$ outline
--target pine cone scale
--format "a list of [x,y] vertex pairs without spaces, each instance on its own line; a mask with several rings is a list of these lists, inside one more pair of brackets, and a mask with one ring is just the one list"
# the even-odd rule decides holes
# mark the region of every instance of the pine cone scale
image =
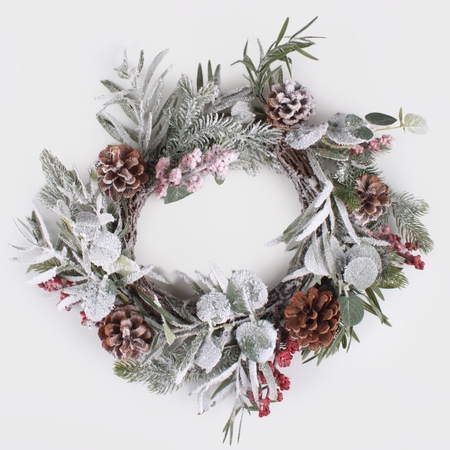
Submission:
[[269,94],[265,108],[268,122],[278,128],[286,130],[298,128],[304,122],[314,115],[315,111],[315,100],[311,95],[309,89],[290,79],[283,83],[273,85]]
[[340,317],[340,309],[338,301],[333,296],[333,292],[326,290],[319,291],[316,287],[309,288],[306,295],[299,291],[293,297],[290,305],[285,308],[285,317],[286,321],[284,326],[289,332],[290,338],[298,342],[300,347],[306,347],[312,351],[316,351],[322,346],[328,346],[333,340],[339,325]]
[[143,186],[149,179],[149,175],[146,173],[147,163],[143,161],[142,155],[139,152],[124,144],[116,146],[110,146],[100,152],[96,166],[97,173],[99,177],[98,185],[105,194],[111,196],[116,202],[123,196],[129,198],[133,197]]
[[102,341],[102,347],[109,352],[116,358],[126,361],[133,359],[138,359],[141,355],[149,350],[154,333],[135,307],[131,305],[125,305],[110,313],[104,320],[105,323],[100,327],[98,333],[99,337]]
[[361,208],[357,211],[353,213],[354,217],[363,223],[370,221],[377,220],[382,215],[386,213],[388,208],[391,204],[389,193],[389,188],[386,184],[382,183],[378,176],[372,176],[368,174],[365,174],[357,179],[357,184],[354,188],[361,200]]

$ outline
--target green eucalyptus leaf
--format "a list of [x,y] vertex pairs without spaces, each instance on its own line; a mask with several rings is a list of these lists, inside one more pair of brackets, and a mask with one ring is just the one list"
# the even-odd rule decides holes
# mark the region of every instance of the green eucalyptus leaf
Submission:
[[277,336],[277,332],[271,323],[265,320],[261,320],[254,323],[250,322],[243,323],[236,329],[236,339],[243,354],[251,360],[260,363],[266,362],[273,354],[275,347]]
[[394,124],[397,120],[397,119],[391,116],[382,113],[374,112],[375,113],[370,113],[365,116],[365,119],[372,124],[377,125],[384,126],[388,126]]
[[346,267],[344,273],[344,280],[348,283],[353,285],[357,289],[362,291],[366,289],[372,285],[375,281],[378,275],[378,269],[376,264],[371,258],[367,257],[356,257],[349,262]]
[[226,296],[230,301],[232,310],[238,313],[248,313],[262,307],[267,302],[268,296],[267,288],[261,279],[255,274],[246,270],[240,270],[234,272],[229,281]]
[[185,186],[170,186],[167,191],[167,195],[164,199],[164,203],[167,204],[175,202],[180,200],[192,194]]
[[404,124],[407,130],[415,134],[423,134],[427,133],[428,129],[427,123],[424,118],[416,114],[407,114],[404,118]]
[[361,322],[363,318],[364,314],[364,309],[362,301],[357,295],[351,295],[348,297],[343,296],[338,298],[340,306],[340,311],[343,323],[349,327],[354,326]]

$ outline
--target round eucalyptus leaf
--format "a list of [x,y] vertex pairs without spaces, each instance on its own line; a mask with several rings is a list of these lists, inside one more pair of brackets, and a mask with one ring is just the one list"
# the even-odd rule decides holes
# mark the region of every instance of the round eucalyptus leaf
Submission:
[[231,316],[231,312],[230,303],[226,295],[220,292],[210,292],[200,297],[197,303],[197,315],[201,321],[215,325],[226,322]]
[[423,134],[427,133],[428,129],[427,123],[424,118],[416,114],[407,114],[404,118],[404,123],[405,125],[407,130],[415,134]]
[[343,323],[347,326],[354,326],[361,322],[364,316],[364,308],[361,299],[355,295],[351,295],[348,297],[343,296],[338,298],[340,306],[340,311]]
[[286,142],[293,148],[297,150],[302,150],[306,149],[317,142],[321,137],[325,135],[328,127],[328,123],[317,125],[300,125],[300,127],[294,130],[290,131],[286,134]]
[[373,132],[365,126],[364,120],[357,116],[352,114],[337,113],[330,118],[328,122],[328,128],[326,134],[328,138],[340,145],[355,145],[369,140],[373,138]]
[[347,260],[350,261],[354,259],[359,257],[363,257],[370,258],[376,265],[378,272],[382,271],[382,264],[381,259],[377,250],[373,246],[366,244],[362,244],[360,245],[354,245],[347,253]]
[[196,355],[195,362],[198,366],[202,368],[208,373],[215,367],[220,360],[222,356],[222,349],[218,347],[211,336],[207,336],[204,340]]
[[89,259],[94,265],[99,266],[106,267],[113,263],[120,257],[122,249],[121,248],[121,241],[115,234],[105,231],[98,236],[93,242],[88,253]]
[[358,257],[351,260],[347,265],[344,272],[344,280],[348,283],[353,285],[356,289],[363,291],[372,285],[375,281],[378,275],[378,270],[375,262],[371,258],[365,257]]
[[270,359],[274,352],[277,336],[277,332],[271,323],[265,320],[261,320],[255,323],[245,322],[239,326],[236,331],[236,339],[241,350],[244,355],[251,360],[259,363],[263,363]]
[[267,288],[261,279],[261,278],[252,272],[245,270],[240,270],[233,273],[229,281],[226,295],[230,302],[232,310],[238,313],[248,313],[262,307],[267,302],[268,296]]
[[397,119],[391,116],[382,113],[374,112],[375,113],[370,113],[365,116],[365,119],[370,123],[375,125],[384,126],[388,126],[393,124],[398,121],[397,120]]
[[364,126],[350,131],[350,134],[354,137],[363,141],[367,141],[371,140],[374,136],[374,135],[373,131],[369,129],[370,128]]

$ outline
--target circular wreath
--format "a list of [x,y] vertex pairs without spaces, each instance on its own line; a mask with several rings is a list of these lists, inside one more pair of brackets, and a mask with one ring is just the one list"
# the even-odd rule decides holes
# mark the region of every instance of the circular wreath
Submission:
[[[287,19],[276,41],[261,55],[259,63],[252,62],[245,46],[243,60],[248,84],[227,93],[220,89],[220,65],[213,71],[209,62],[206,77],[200,64],[196,85],[186,76],[181,77],[174,92],[162,103],[164,71],[152,85],[151,78],[167,51],[159,53],[143,76],[144,59],[142,51],[136,67],[130,66],[126,53],[116,73],[131,85],[125,89],[110,81],[101,81],[109,91],[98,117],[101,124],[120,145],[110,145],[100,152],[86,184],[76,169],[68,170],[46,149],[40,155],[47,182],[37,195],[44,206],[58,214],[59,236],[53,241],[37,208],[25,222],[17,221],[18,229],[39,255],[15,260],[29,264],[29,269],[39,273],[28,282],[59,295],[58,309],[69,310],[76,304],[81,308],[82,325],[97,329],[102,346],[116,358],[115,373],[126,380],[144,382],[155,393],[169,393],[187,381],[196,381],[200,414],[231,393],[236,397],[225,431],[232,439],[233,420],[241,410],[258,411],[260,418],[269,414],[271,402],[281,401],[291,381],[279,370],[288,366],[297,352],[303,360],[317,359],[317,363],[358,339],[354,329],[366,312],[377,315],[385,325],[389,321],[380,309],[381,289],[403,287],[407,282],[402,266],[425,267],[416,250],[430,251],[433,243],[419,219],[427,210],[427,204],[409,194],[394,192],[383,180],[373,161],[391,149],[394,139],[384,132],[398,127],[416,133],[426,133],[426,122],[419,115],[399,113],[399,118],[373,112],[362,118],[352,114],[336,113],[325,123],[314,125],[309,122],[317,107],[310,90],[291,78],[285,79],[282,66],[270,67],[280,60],[291,74],[291,52],[313,58],[305,49],[313,45],[312,39],[301,35],[314,21],[289,38],[284,37],[288,24]],[[272,243],[285,243],[293,255],[287,275],[270,292],[258,275],[243,269],[226,275],[212,262],[208,276],[196,271],[198,282],[180,271],[178,276],[192,288],[192,296],[180,299],[164,290],[159,282],[168,282],[150,266],[141,266],[135,259],[138,218],[148,198],[153,194],[170,204],[198,191],[207,175],[213,175],[220,185],[230,169],[242,169],[254,176],[264,164],[292,180],[299,197],[299,215]],[[134,125],[128,127],[104,109],[117,103]],[[399,235],[391,232],[390,216],[394,218]]]

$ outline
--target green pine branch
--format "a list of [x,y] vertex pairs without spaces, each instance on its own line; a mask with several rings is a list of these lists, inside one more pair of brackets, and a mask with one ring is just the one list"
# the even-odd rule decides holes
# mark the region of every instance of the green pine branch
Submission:
[[434,244],[426,228],[418,219],[428,213],[429,206],[425,201],[415,198],[412,194],[404,193],[391,193],[392,205],[392,210],[399,232],[406,241],[417,244],[418,248],[425,253],[430,252],[433,248]]

